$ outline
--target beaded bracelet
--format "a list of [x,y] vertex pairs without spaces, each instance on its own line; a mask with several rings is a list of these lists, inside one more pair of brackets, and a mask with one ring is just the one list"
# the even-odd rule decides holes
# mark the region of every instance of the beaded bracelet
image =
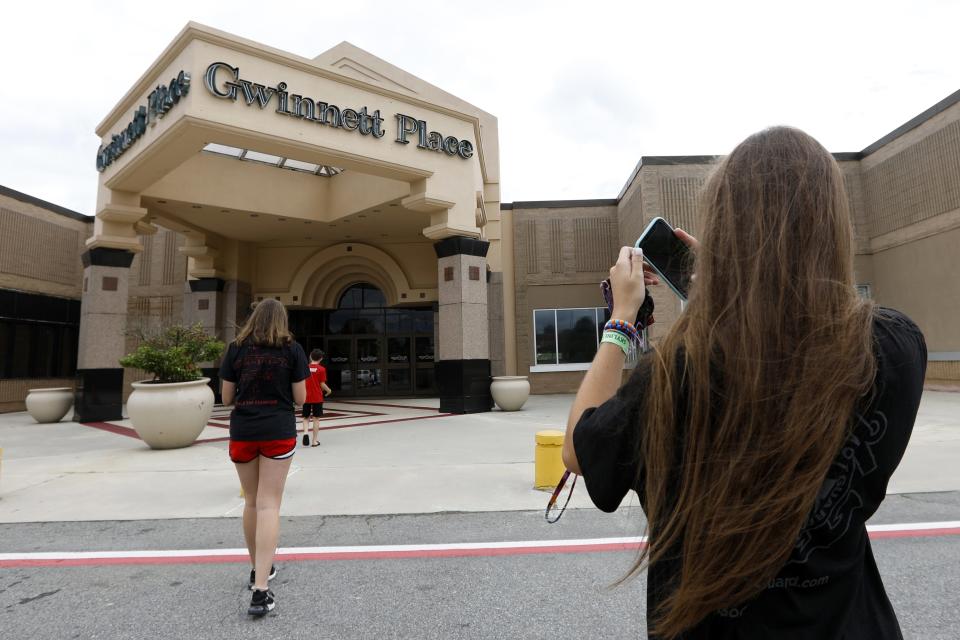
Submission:
[[604,325],[604,331],[611,330],[623,334],[635,342],[640,342],[640,336],[635,326],[629,322],[615,319],[611,319]]
[[609,343],[614,344],[622,349],[625,356],[629,357],[631,346],[631,342],[629,338],[621,332],[613,330],[604,330],[600,343]]

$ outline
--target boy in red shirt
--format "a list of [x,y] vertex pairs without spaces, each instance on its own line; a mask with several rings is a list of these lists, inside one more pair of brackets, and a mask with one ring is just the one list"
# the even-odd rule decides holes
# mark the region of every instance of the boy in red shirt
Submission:
[[[310,362],[309,367],[310,375],[306,380],[306,400],[302,409],[304,424],[303,445],[315,447],[319,445],[318,437],[319,427],[319,419],[323,414],[323,405],[324,395],[331,395],[331,390],[326,383],[327,377],[325,367],[321,364],[325,353],[319,349],[313,349],[310,354]],[[312,422],[313,440],[312,446],[308,433],[308,420]]]

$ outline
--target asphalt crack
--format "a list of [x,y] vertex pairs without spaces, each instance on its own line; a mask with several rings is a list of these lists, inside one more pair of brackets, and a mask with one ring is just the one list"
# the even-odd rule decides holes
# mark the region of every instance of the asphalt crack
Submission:
[[48,592],[44,592],[36,596],[27,598],[21,599],[18,604],[23,605],[40,599],[54,595],[62,590],[57,588],[56,590]]

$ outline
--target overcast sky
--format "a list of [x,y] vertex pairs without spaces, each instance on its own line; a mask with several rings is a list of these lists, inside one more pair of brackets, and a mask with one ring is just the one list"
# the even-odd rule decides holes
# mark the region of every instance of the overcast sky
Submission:
[[295,54],[312,57],[344,39],[496,115],[500,124],[502,201],[616,197],[641,155],[723,154],[751,132],[776,123],[803,127],[832,151],[858,151],[960,88],[957,27],[960,22],[960,1],[700,2],[504,2],[242,1],[81,2],[73,1],[5,3],[0,12],[0,184],[89,215],[94,213],[97,177],[94,160],[99,142],[93,129],[190,19]]

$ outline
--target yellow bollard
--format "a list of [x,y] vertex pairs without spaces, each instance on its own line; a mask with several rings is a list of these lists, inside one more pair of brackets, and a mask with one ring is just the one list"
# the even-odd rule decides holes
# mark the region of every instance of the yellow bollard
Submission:
[[536,443],[535,454],[535,489],[553,490],[559,481],[565,469],[562,459],[562,446],[564,438],[564,432],[559,430],[543,430],[537,432],[535,438]]

